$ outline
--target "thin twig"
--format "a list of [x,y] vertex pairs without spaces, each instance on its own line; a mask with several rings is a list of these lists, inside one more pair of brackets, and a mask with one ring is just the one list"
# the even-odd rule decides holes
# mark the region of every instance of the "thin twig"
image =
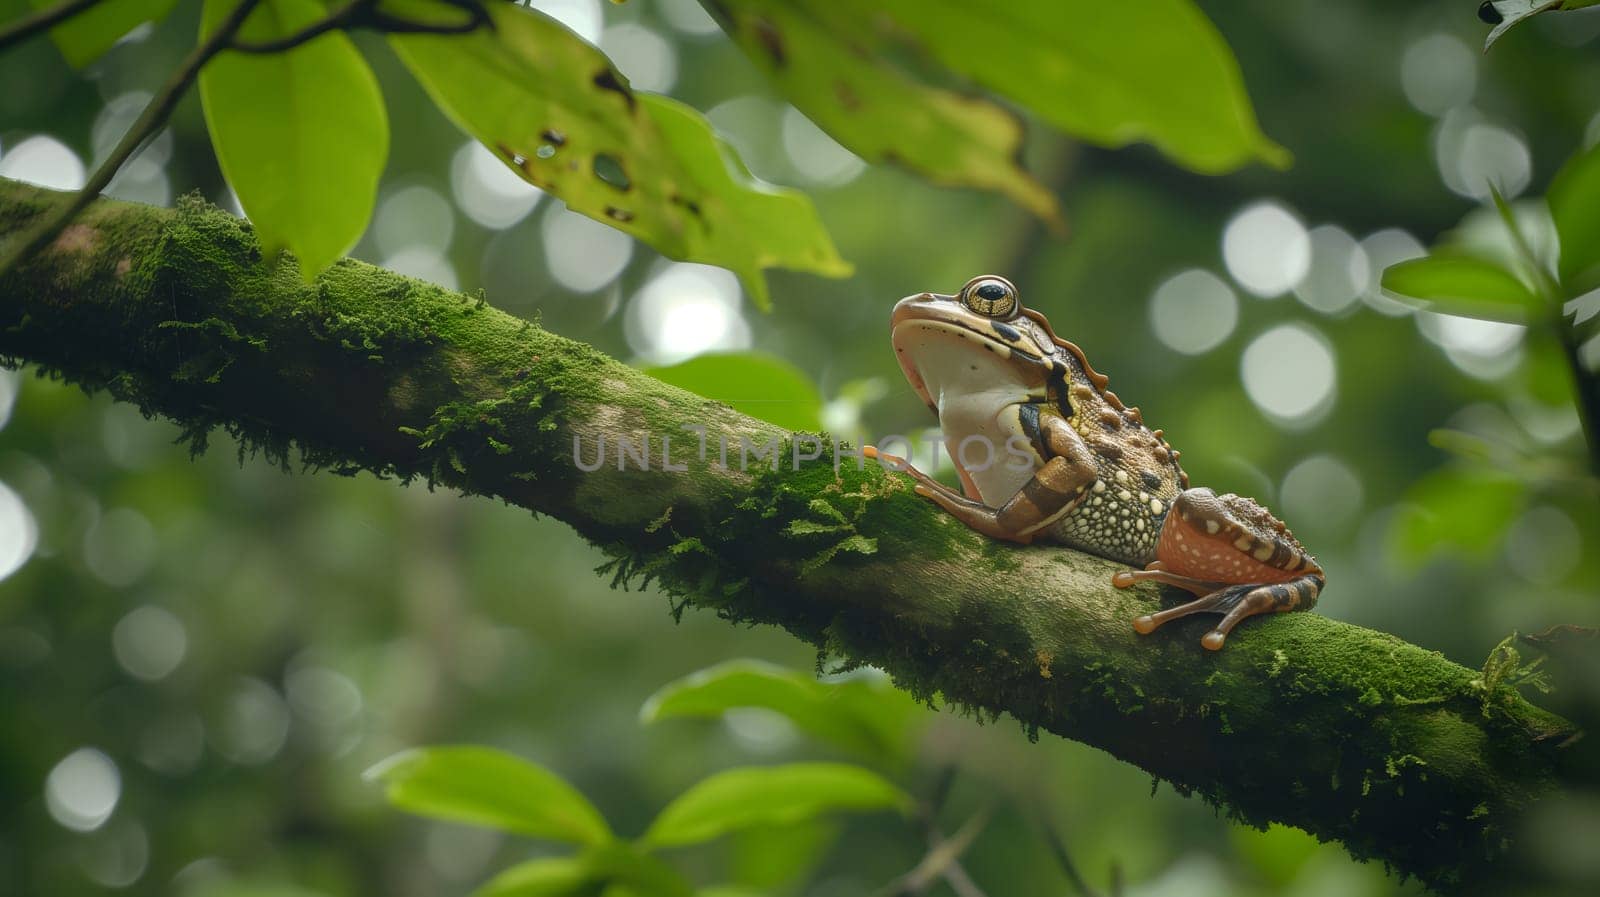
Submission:
[[87,10],[98,4],[101,0],[66,0],[58,5],[32,13],[0,29],[0,51],[4,51],[13,44],[22,42],[42,31],[46,30]]
[[271,40],[258,42],[231,41],[227,49],[248,54],[273,54],[293,49],[332,31],[365,28],[393,34],[460,34],[472,32],[491,23],[487,9],[479,0],[443,0],[446,4],[461,10],[468,15],[462,22],[435,24],[419,22],[395,16],[378,8],[376,0],[350,0],[350,2],[295,33]]
[[23,260],[53,240],[74,217],[98,197],[129,158],[164,125],[172,111],[205,64],[226,46],[260,0],[242,0],[214,32],[192,51],[179,68],[149,103],[112,152],[95,171],[83,188],[68,201],[47,212],[40,223],[20,239],[17,245],[0,260],[0,278],[8,273]]
[[900,897],[910,897],[923,893],[936,881],[942,877],[960,897],[983,897],[983,893],[960,866],[959,859],[987,825],[993,813],[993,805],[989,804],[967,819],[953,836],[944,839],[931,824],[926,827],[929,849],[917,864],[885,889],[887,893]]
[[1045,838],[1055,859],[1078,894],[1084,897],[1098,897],[1097,893],[1091,888],[1074,863],[1058,830],[1048,818],[1041,816],[1039,823],[1044,830]]

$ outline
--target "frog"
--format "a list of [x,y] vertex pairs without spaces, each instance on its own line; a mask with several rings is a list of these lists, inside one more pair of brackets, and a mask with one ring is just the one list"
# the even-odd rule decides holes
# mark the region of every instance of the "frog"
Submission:
[[953,489],[899,458],[865,445],[862,453],[912,478],[914,491],[977,532],[1009,543],[1056,543],[1128,565],[1112,576],[1112,586],[1125,589],[1147,580],[1192,592],[1194,599],[1132,619],[1132,630],[1145,637],[1171,621],[1206,612],[1222,617],[1201,639],[1202,648],[1218,652],[1239,623],[1254,615],[1313,609],[1325,584],[1324,571],[1280,519],[1251,498],[1190,485],[1178,451],[1167,442],[1163,429],[1148,429],[1138,408],[1125,406],[1077,345],[1058,337],[1043,314],[1023,306],[1016,286],[1003,276],[975,276],[954,294],[923,292],[901,298],[890,314],[891,342],[905,379],[937,418],[961,488]]

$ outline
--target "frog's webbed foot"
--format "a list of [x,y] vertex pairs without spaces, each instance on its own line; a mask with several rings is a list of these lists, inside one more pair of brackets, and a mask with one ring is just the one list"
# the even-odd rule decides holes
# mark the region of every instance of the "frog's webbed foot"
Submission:
[[[1222,620],[1200,640],[1204,647],[1214,651],[1222,648],[1228,635],[1242,620],[1257,614],[1292,611],[1313,604],[1324,583],[1321,574],[1308,574],[1288,581],[1264,584],[1240,584],[1204,583],[1218,588],[1194,600],[1136,618],[1133,623],[1135,631],[1142,635],[1150,634],[1167,622],[1198,613],[1222,613]],[[1129,572],[1116,574],[1114,585],[1125,588],[1143,578],[1189,588],[1188,584],[1172,581],[1188,577],[1177,577],[1158,571]],[[1197,585],[1202,584],[1197,580],[1188,580]]]

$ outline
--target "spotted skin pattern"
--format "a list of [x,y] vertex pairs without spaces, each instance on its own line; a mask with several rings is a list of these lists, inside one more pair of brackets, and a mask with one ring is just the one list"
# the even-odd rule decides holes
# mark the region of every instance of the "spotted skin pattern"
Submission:
[[917,294],[898,303],[891,318],[892,340],[906,378],[938,417],[949,446],[977,437],[1026,448],[1032,466],[1010,473],[956,463],[963,490],[957,493],[903,462],[865,447],[867,457],[880,457],[914,477],[915,490],[982,534],[1027,544],[1036,540],[1060,543],[1145,569],[1120,572],[1112,580],[1119,589],[1152,580],[1195,593],[1196,600],[1137,618],[1133,629],[1147,635],[1166,622],[1200,612],[1223,615],[1201,644],[1216,651],[1239,622],[1254,614],[1311,609],[1324,583],[1322,570],[1282,523],[1252,499],[1192,487],[1161,430],[1148,430],[1138,409],[1124,406],[1076,345],[1056,337],[1043,315],[1023,307],[1010,281],[991,275],[974,278],[957,295]]

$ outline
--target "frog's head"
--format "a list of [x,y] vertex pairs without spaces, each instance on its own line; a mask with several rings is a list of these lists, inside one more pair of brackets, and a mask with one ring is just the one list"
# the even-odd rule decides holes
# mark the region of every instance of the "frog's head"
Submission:
[[901,366],[910,384],[936,411],[943,396],[953,391],[964,394],[1001,392],[1018,395],[1017,402],[1043,389],[1059,347],[1040,315],[1023,308],[1017,289],[1009,280],[995,275],[983,275],[972,279],[956,294],[920,293],[901,299],[891,314],[891,338]]

